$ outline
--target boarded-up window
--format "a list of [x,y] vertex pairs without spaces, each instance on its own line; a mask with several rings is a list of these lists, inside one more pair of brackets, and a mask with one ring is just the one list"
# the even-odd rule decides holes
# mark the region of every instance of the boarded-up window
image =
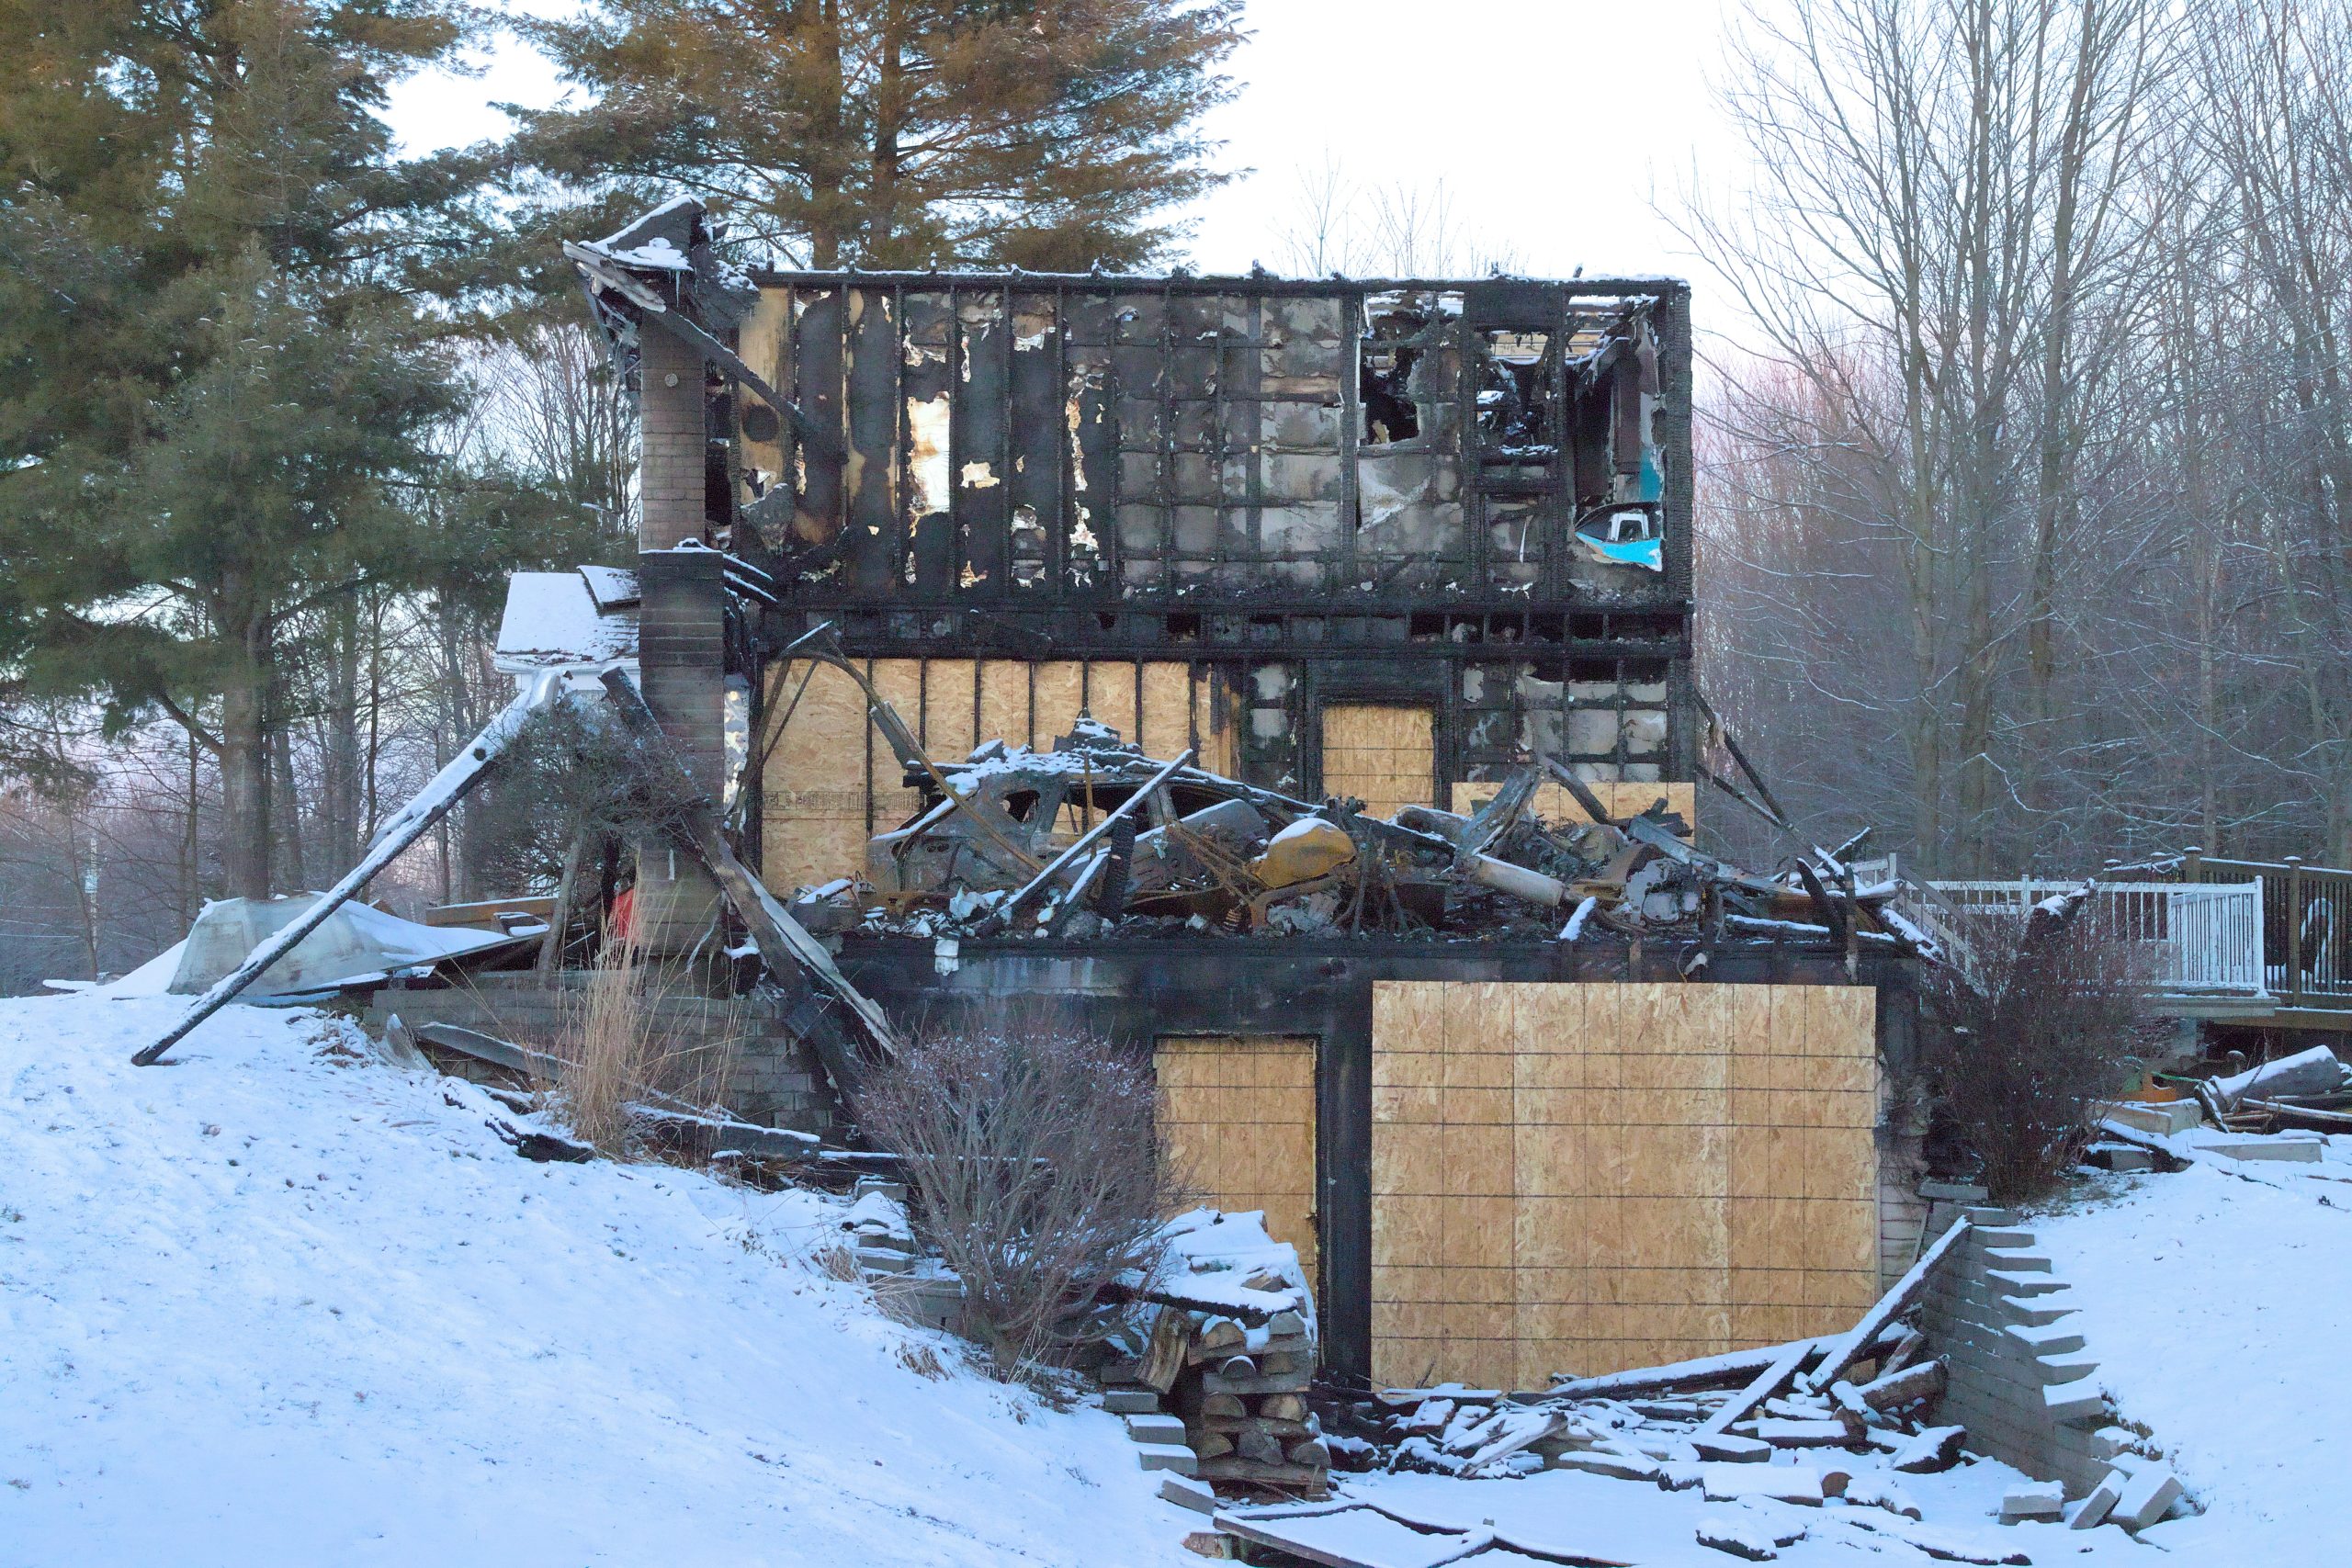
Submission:
[[[1084,710],[1159,758],[1170,759],[1197,743],[1199,765],[1219,773],[1232,772],[1234,731],[1213,710],[1208,670],[1182,662],[881,660],[867,663],[868,676],[937,761],[960,761],[986,739],[1048,750]],[[763,869],[767,885],[780,892],[864,873],[865,842],[872,833],[897,827],[912,814],[919,795],[902,784],[899,763],[867,717],[864,697],[848,675],[832,667],[795,660],[772,671],[762,740],[774,742],[763,769]]]
[[1155,1046],[1159,1133],[1175,1171],[1194,1201],[1229,1211],[1263,1210],[1270,1235],[1296,1247],[1308,1280],[1316,1280],[1315,1179],[1316,1139],[1316,1040],[1312,1037],[1215,1037],[1163,1036]]
[[1476,1385],[1543,1389],[1555,1373],[1592,1374],[1842,1329],[1876,1295],[1874,993],[1871,988],[1733,985],[1379,983],[1374,995],[1372,1375],[1392,1384],[1453,1379]]
[[1324,707],[1322,718],[1323,794],[1361,798],[1368,814],[1385,818],[1406,804],[1430,805],[1433,784],[1432,712],[1427,707],[1335,705]]

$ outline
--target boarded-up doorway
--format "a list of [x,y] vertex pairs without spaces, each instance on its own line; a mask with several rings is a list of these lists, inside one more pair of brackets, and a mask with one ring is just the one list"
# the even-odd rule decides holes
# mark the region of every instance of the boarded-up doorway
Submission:
[[1429,707],[1332,704],[1323,708],[1321,739],[1323,793],[1328,795],[1361,797],[1369,815],[1386,817],[1404,805],[1431,805],[1433,791],[1433,715]]
[[1394,1384],[1454,1379],[1475,1386],[1544,1389],[1554,1373],[1594,1374],[1842,1330],[1877,1295],[1875,994],[1871,987],[1747,984],[1378,983],[1374,995],[1372,1170],[1372,1377]]
[[1308,1280],[1317,1280],[1316,1188],[1316,1039],[1312,1036],[1161,1036],[1155,1046],[1159,1134],[1178,1175],[1199,1202],[1227,1211],[1263,1210],[1271,1235],[1296,1247]]

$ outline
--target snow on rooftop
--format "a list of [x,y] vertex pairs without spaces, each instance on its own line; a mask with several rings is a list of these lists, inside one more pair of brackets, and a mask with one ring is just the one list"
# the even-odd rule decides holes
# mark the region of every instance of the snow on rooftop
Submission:
[[496,669],[508,673],[522,673],[548,668],[634,659],[637,652],[637,618],[633,608],[602,612],[581,570],[559,572],[519,572],[511,575],[493,660]]

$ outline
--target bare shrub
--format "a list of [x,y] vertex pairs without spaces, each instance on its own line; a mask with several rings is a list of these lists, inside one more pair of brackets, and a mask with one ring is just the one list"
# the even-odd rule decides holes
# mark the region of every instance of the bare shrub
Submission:
[[1961,937],[1970,958],[1965,975],[1959,967],[1933,968],[1923,985],[1928,1012],[1920,1061],[1938,1111],[1951,1130],[1980,1160],[1983,1183],[1996,1204],[2025,1201],[2045,1194],[2078,1159],[2096,1133],[2098,1104],[2119,1091],[2142,1021],[2147,964],[2093,897],[2047,900],[2026,914],[1973,909],[1961,915]]
[[1060,1026],[1048,1017],[1014,1017],[911,1038],[895,1061],[874,1069],[854,1097],[862,1125],[876,1144],[900,1156],[912,1183],[914,1225],[964,1282],[966,1329],[987,1348],[996,1376],[1030,1382],[1046,1363],[1110,1332],[1112,1317],[1099,1303],[1122,1273],[1155,1270],[1165,1248],[1159,1229],[1177,1196],[1153,1135],[1154,1085],[1148,1066],[1106,1041]]

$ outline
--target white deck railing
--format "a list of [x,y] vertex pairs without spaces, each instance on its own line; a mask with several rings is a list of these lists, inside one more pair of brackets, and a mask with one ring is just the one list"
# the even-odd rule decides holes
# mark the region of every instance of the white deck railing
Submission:
[[[2152,985],[2160,994],[2267,996],[2262,885],[2259,879],[2239,884],[2189,884],[2139,882],[2095,883],[2092,907],[2100,923],[2145,951],[2151,966]],[[2044,898],[2080,891],[2081,882],[2024,879],[2016,881],[1937,881],[1930,886],[1962,908],[2009,910],[2022,916]]]

